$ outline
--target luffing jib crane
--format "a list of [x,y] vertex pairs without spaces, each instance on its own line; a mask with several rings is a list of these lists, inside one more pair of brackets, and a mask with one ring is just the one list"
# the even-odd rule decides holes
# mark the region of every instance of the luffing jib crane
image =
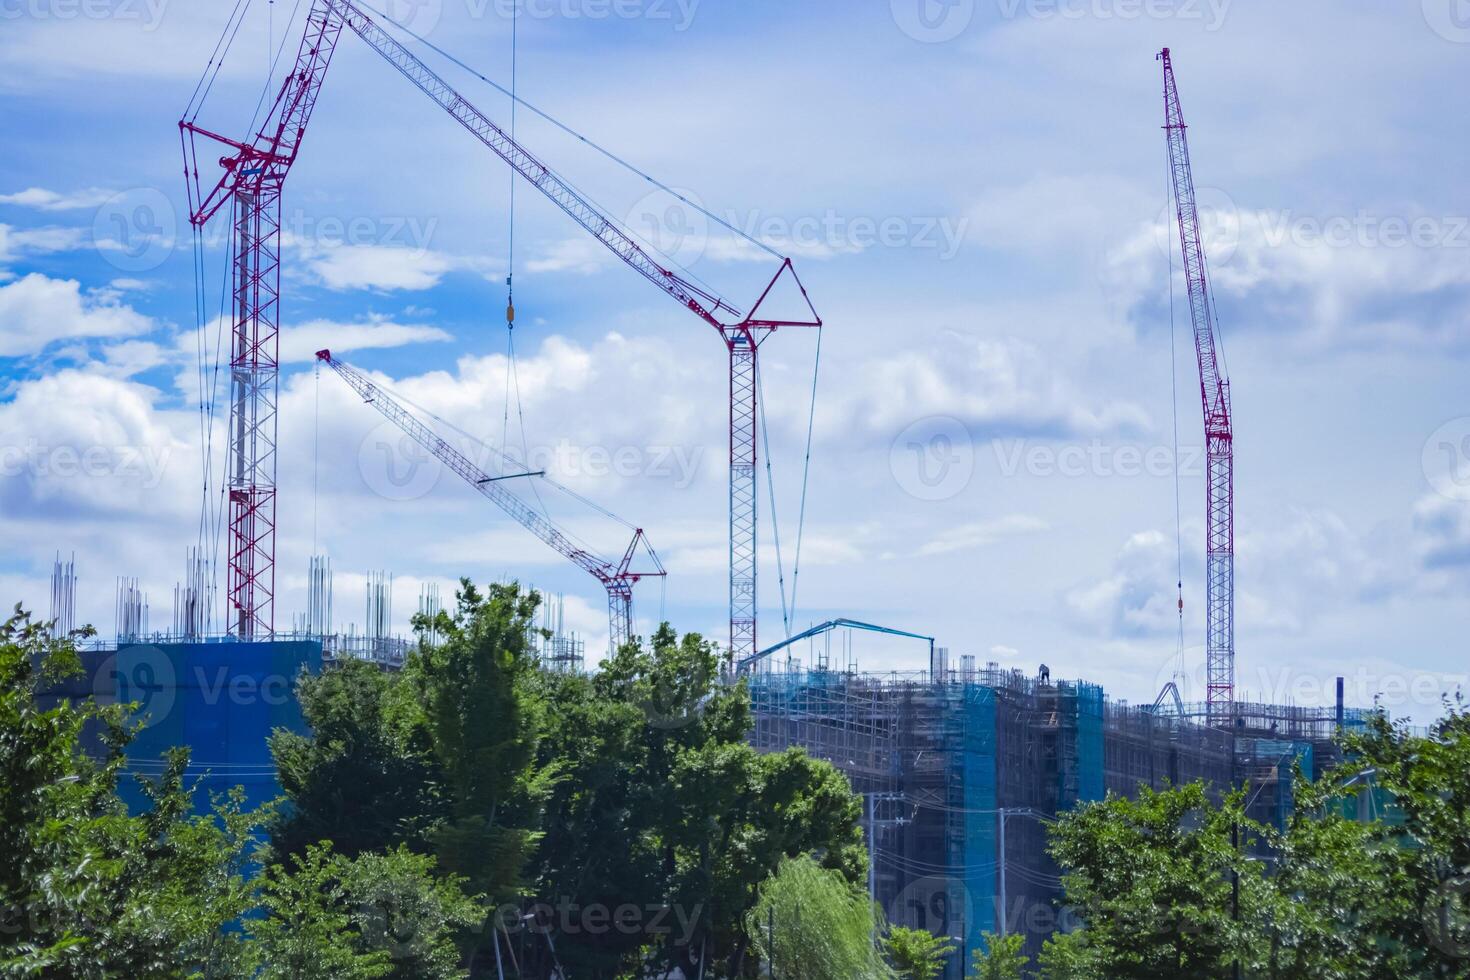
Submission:
[[[757,446],[758,424],[757,359],[759,346],[778,327],[822,327],[822,323],[787,257],[747,313],[657,261],[613,219],[515,141],[351,0],[313,0],[306,34],[295,70],[284,87],[272,117],[298,123],[287,154],[283,142],[267,142],[268,159],[283,158],[279,176],[288,168],[340,30],[345,25],[472,134],[625,263],[721,334],[729,355],[730,555],[729,589],[731,654],[735,662],[756,653],[757,593]],[[800,292],[808,317],[790,320],[761,312],[787,274]],[[229,191],[241,183],[240,173],[253,170],[254,150],[186,124],[180,124],[237,149],[238,155],[221,160],[227,171],[219,186]],[[278,220],[270,227],[269,256],[274,277],[279,235]],[[239,243],[258,253],[266,250],[241,233]],[[202,206],[194,210],[200,224],[214,212]],[[271,206],[278,208],[280,179],[276,178]],[[274,364],[272,360],[271,386],[273,419]]]
[[1157,58],[1163,62],[1165,117],[1168,154],[1200,380],[1207,454],[1206,492],[1207,496],[1206,562],[1207,592],[1207,719],[1212,725],[1229,726],[1234,716],[1235,661],[1234,630],[1233,438],[1230,385],[1217,356],[1218,326],[1211,296],[1184,121],[1169,48],[1164,48]]
[[[647,543],[643,530],[637,529],[621,560],[615,564],[577,545],[552,522],[503,486],[502,478],[489,475],[458,450],[444,441],[432,428],[403,407],[361,372],[331,355],[330,350],[320,350],[315,356],[339,375],[359,396],[462,479],[546,544],[597,579],[607,592],[611,641],[614,651],[631,639],[633,586],[645,577],[663,577],[665,573]],[[633,571],[631,566],[641,543],[652,559],[657,570],[646,572]]]
[[[242,639],[269,638],[274,630],[279,334],[281,195],[284,182],[295,161],[343,24],[326,5],[312,5],[297,57],[262,127],[243,141],[234,140],[196,125],[198,90],[180,125],[191,224],[200,229],[228,204],[233,214],[229,453],[226,481],[229,511],[227,617],[230,633]],[[228,151],[218,161],[224,172],[209,192],[199,182],[197,136],[221,144]]]

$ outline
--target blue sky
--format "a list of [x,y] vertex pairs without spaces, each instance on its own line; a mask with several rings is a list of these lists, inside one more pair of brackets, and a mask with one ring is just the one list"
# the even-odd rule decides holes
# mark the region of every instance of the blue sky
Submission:
[[[1267,3],[1258,0],[863,0],[852,4],[633,0],[528,0],[518,31],[521,95],[794,259],[826,323],[796,627],[840,614],[934,634],[956,654],[1101,680],[1115,696],[1150,701],[1178,659],[1168,228],[1157,49],[1173,47],[1203,207],[1237,417],[1238,675],[1245,696],[1322,702],[1340,673],[1359,702],[1382,692],[1396,711],[1427,718],[1465,676],[1470,564],[1470,408],[1465,395],[1470,272],[1466,67],[1470,14],[1462,0]],[[140,576],[160,627],[198,529],[202,485],[194,296],[176,124],[234,3],[163,0],[0,0],[0,447],[1,592],[43,610],[55,552],[78,554],[83,618],[111,631],[114,577]],[[282,626],[301,608],[312,547],[333,556],[339,625],[362,620],[363,575],[378,568],[396,574],[395,617],[405,623],[422,583],[511,575],[566,594],[569,616],[595,649],[606,631],[598,588],[448,476],[393,456],[393,435],[332,376],[315,378],[309,353],[327,345],[419,404],[494,445],[504,431],[509,171],[353,36],[345,36],[287,190],[279,541]],[[670,572],[664,608],[678,626],[724,637],[724,350],[713,333],[591,243],[564,215],[523,185],[517,196],[515,250],[520,388],[526,446],[564,483],[648,531]],[[742,306],[774,270],[765,256],[523,110],[518,138],[600,204]],[[788,589],[815,338],[792,330],[764,347],[766,405]],[[1181,346],[1177,362],[1187,635],[1183,663],[1198,695],[1203,658],[1201,429],[1192,356]],[[493,79],[510,77],[508,1],[395,0],[391,12]],[[242,133],[296,0],[254,0],[199,123]],[[622,546],[620,526],[551,490],[552,516],[604,551]],[[861,638],[855,651],[865,669],[921,668],[923,651]],[[768,514],[762,639],[784,631]],[[461,71],[444,75],[502,124],[509,100]],[[657,584],[640,595],[645,626],[662,601]],[[209,272],[217,303],[221,253],[211,247]]]

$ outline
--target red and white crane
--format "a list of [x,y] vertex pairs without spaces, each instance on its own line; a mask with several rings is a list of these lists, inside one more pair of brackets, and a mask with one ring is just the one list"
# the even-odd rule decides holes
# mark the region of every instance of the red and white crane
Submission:
[[[524,148],[351,0],[313,0],[297,65],[283,87],[270,118],[281,120],[244,145],[183,122],[188,133],[218,140],[236,151],[220,160],[226,171],[215,191],[190,206],[195,223],[203,225],[229,195],[270,209],[275,220],[263,223],[259,234],[237,228],[236,254],[250,257],[237,274],[237,289],[252,290],[265,269],[271,277],[270,318],[255,308],[236,330],[247,338],[246,351],[270,344],[269,405],[250,388],[231,405],[232,433],[268,409],[271,423],[269,500],[274,510],[275,308],[279,275],[279,187],[296,153],[333,48],[344,25],[616,256],[720,334],[729,355],[729,589],[731,654],[736,661],[756,653],[758,540],[758,351],[761,343],[780,327],[822,327],[789,258],[785,258],[748,312],[740,309],[651,256],[621,225]],[[231,519],[231,602],[243,622],[257,617],[250,587],[261,579],[256,567],[274,561],[265,547],[258,545],[251,524]],[[761,309],[787,274],[799,291],[807,312],[797,319],[769,315]],[[240,573],[242,588],[235,590],[235,553],[256,562]],[[264,482],[248,485],[248,494],[264,494]],[[243,462],[236,467],[249,474],[255,471]],[[248,449],[236,451],[247,462]],[[198,185],[197,164],[191,178]]]
[[[280,286],[281,200],[284,181],[295,161],[341,30],[341,21],[319,3],[311,8],[297,57],[263,126],[241,142],[199,127],[187,111],[180,123],[191,224],[200,229],[228,204],[232,214],[232,257],[229,455],[224,483],[228,494],[227,622],[230,633],[243,640],[271,637],[274,629]],[[197,137],[221,144],[227,151],[218,161],[224,172],[206,193],[199,181]]]
[[[452,471],[547,545],[596,578],[607,591],[611,644],[614,652],[631,639],[633,586],[645,577],[662,577],[666,574],[648,545],[643,530],[637,528],[621,560],[615,564],[578,545],[546,516],[530,506],[503,486],[506,476],[496,477],[485,472],[460,451],[446,442],[428,425],[402,406],[359,370],[332,356],[330,350],[320,350],[315,356],[339,375],[364,400]],[[647,572],[632,571],[631,565],[641,544],[653,560],[656,570]],[[537,474],[515,474],[534,478]]]
[[1163,49],[1157,59],[1163,62],[1165,117],[1168,154],[1200,380],[1207,454],[1206,488],[1207,504],[1206,551],[1207,605],[1207,719],[1212,725],[1228,726],[1233,722],[1235,675],[1234,618],[1234,532],[1233,436],[1230,385],[1217,356],[1218,323],[1211,295],[1184,121],[1169,48]]

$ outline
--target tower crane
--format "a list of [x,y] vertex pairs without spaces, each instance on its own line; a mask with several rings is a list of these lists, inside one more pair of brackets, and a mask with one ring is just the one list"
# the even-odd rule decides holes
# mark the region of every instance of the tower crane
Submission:
[[[199,127],[195,120],[207,91],[203,78],[180,124],[190,221],[197,231],[228,204],[233,207],[229,446],[226,482],[228,496],[227,617],[229,632],[241,639],[269,638],[274,631],[279,335],[281,196],[284,182],[295,161],[341,31],[341,20],[325,5],[316,2],[309,11],[299,52],[262,127],[241,142]],[[199,137],[226,147],[218,162],[224,173],[207,193],[200,184],[197,141]]]
[[[267,173],[273,175],[271,206],[279,208],[279,184],[295,153],[339,33],[344,25],[617,257],[720,334],[729,356],[729,589],[731,657],[736,662],[757,651],[757,527],[758,347],[780,327],[821,328],[822,324],[789,257],[782,257],[779,267],[747,312],[651,256],[621,225],[523,147],[387,31],[353,0],[313,0],[297,66],[286,81],[271,117],[280,119],[275,137],[266,139],[267,127],[251,144],[240,144],[182,122],[188,132],[221,141],[237,152],[220,160],[226,171],[214,193],[193,211],[198,225],[214,214],[207,205],[220,194],[250,192]],[[265,229],[266,245],[237,231],[237,252],[256,254],[254,269],[266,267],[278,286],[279,221]],[[807,312],[797,319],[783,318],[762,311],[787,275],[799,291]],[[233,548],[246,551],[246,536],[235,534],[231,521]],[[238,272],[236,278],[251,283],[260,273]],[[271,376],[271,418],[274,425],[274,372]]]
[[1218,322],[1210,291],[1184,120],[1169,48],[1164,48],[1157,58],[1163,63],[1165,122],[1170,170],[1200,380],[1207,454],[1206,491],[1207,516],[1206,541],[1207,611],[1206,638],[1207,668],[1207,719],[1211,725],[1229,726],[1234,714],[1235,660],[1234,631],[1234,533],[1233,435],[1230,384],[1217,356]]
[[[317,352],[316,357],[339,375],[359,396],[462,479],[546,544],[597,579],[607,591],[611,643],[615,651],[631,639],[633,586],[645,577],[662,577],[666,575],[651,548],[642,529],[637,530],[619,562],[613,563],[577,545],[547,517],[503,487],[504,477],[492,477],[435,433],[433,429],[402,406],[362,373],[324,349]],[[648,572],[633,571],[630,567],[641,544],[652,559],[656,570]]]

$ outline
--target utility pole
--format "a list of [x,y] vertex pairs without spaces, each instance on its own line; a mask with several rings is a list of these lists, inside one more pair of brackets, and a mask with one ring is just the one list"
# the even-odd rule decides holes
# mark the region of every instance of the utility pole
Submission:
[[998,933],[1002,936],[1008,935],[1008,886],[1007,875],[1008,865],[1006,823],[1011,815],[1032,817],[1045,824],[1054,821],[1030,807],[1016,807],[1014,808],[1002,808],[995,811],[998,817],[998,843],[999,871],[998,894],[999,903],[998,924]]
[[999,881],[999,933],[1003,936],[1008,934],[1007,860],[1007,846],[1006,829],[1007,819],[1009,814],[1007,810],[1001,809],[999,817],[999,833],[998,837],[1000,874]]
[[[868,880],[870,901],[876,903],[876,871],[878,822],[876,818],[876,802],[903,802],[905,798],[903,793],[870,793],[865,794],[867,806],[867,819],[869,854],[869,869]],[[899,817],[882,822],[899,827],[909,822],[906,818]]]

